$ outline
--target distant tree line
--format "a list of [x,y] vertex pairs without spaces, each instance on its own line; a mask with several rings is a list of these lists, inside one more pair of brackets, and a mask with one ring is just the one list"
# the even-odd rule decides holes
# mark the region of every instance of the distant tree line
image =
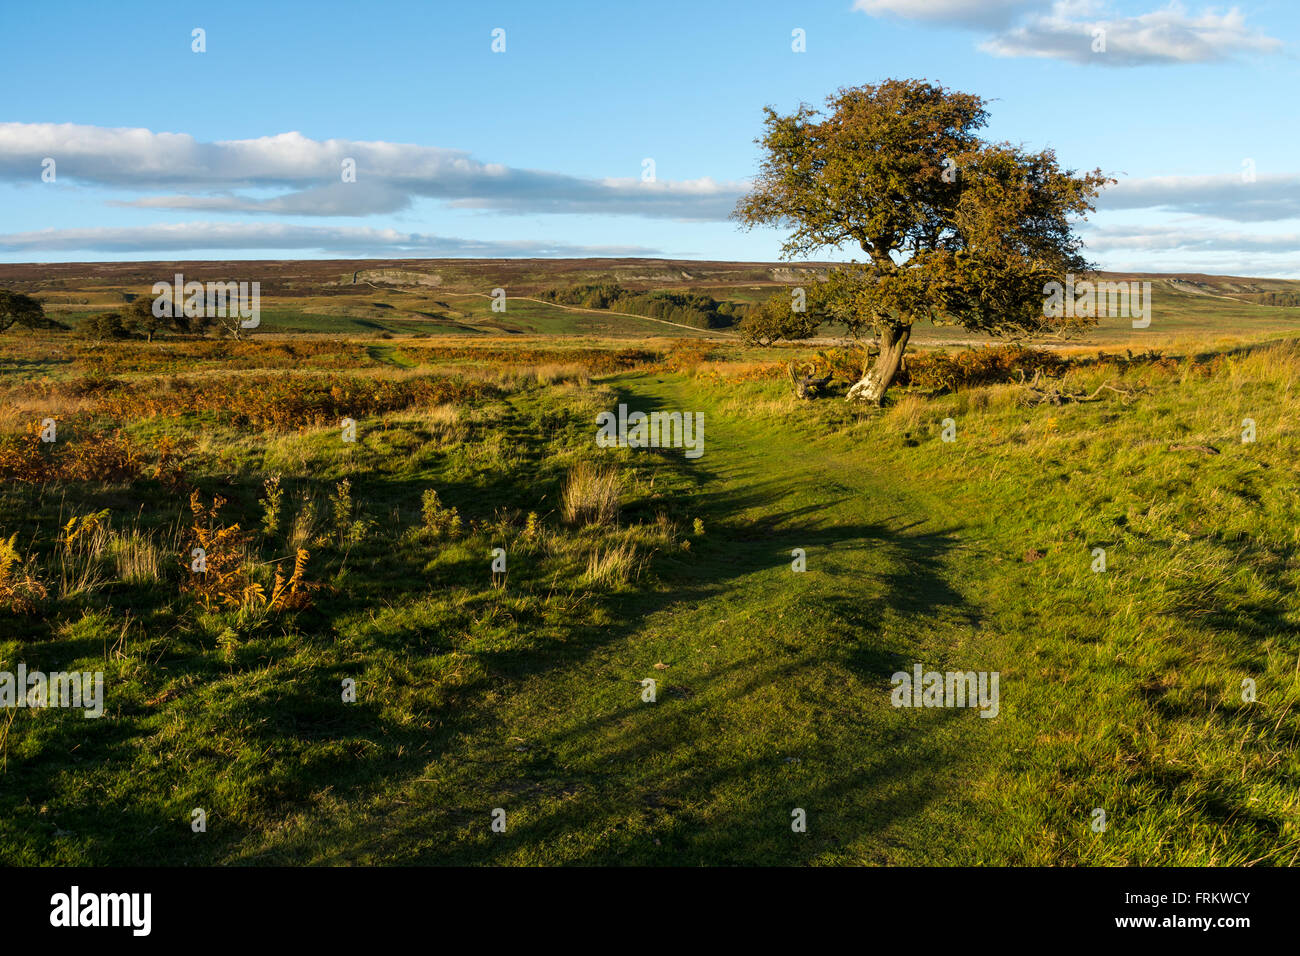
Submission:
[[194,334],[204,334],[216,323],[213,319],[180,315],[156,316],[153,311],[153,298],[146,296],[138,296],[120,310],[97,313],[82,320],[78,327],[78,335],[98,341],[142,337],[151,342],[157,336],[169,333]]
[[1246,297],[1251,301],[1261,305],[1281,307],[1300,307],[1300,293],[1294,292],[1265,292]]
[[[76,335],[98,342],[142,337],[151,342],[158,336],[169,333],[203,335],[222,328],[222,320],[205,316],[189,317],[182,315],[156,316],[153,311],[153,298],[146,296],[138,296],[119,310],[96,313],[81,320],[76,327]],[[70,330],[69,326],[47,316],[40,301],[22,293],[0,289],[0,333],[16,326],[32,330],[41,329]]]
[[595,283],[552,289],[539,293],[538,298],[553,303],[591,309],[620,311],[703,329],[730,327],[745,317],[749,310],[744,304],[716,300],[705,294],[662,290],[641,292],[626,289],[615,283]]

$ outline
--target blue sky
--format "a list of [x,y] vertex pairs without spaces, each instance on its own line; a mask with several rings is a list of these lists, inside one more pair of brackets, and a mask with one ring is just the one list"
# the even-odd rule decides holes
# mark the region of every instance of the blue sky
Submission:
[[[1120,180],[1085,227],[1091,257],[1105,268],[1300,277],[1300,136],[1296,123],[1298,8],[1285,1],[1214,6],[1086,0],[845,0],[786,3],[305,3],[57,2],[0,6],[0,261],[574,255],[642,255],[713,259],[776,260],[783,235],[771,230],[741,231],[725,217],[757,167],[762,107],[820,103],[837,88],[897,77],[923,78],[989,98],[991,138],[1056,149],[1063,165],[1104,170]],[[342,160],[356,160],[356,183],[341,182]],[[194,28],[205,30],[206,53],[192,51]],[[495,28],[505,29],[505,52],[491,51]],[[791,50],[796,28],[806,34],[806,53]],[[655,182],[641,181],[645,159],[654,160]],[[46,158],[54,160],[54,181],[41,180]],[[1093,51],[1097,29],[1104,31],[1106,50]]]

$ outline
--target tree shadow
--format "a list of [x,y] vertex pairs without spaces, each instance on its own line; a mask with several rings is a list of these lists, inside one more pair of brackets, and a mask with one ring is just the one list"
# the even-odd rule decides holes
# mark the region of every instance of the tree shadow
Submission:
[[[800,862],[842,852],[861,860],[866,843],[900,821],[922,812],[950,791],[948,768],[961,758],[959,715],[940,710],[870,721],[861,713],[827,713],[824,742],[802,759],[806,780],[788,775],[775,739],[740,760],[726,754],[710,765],[691,746],[703,725],[733,717],[752,694],[788,683],[798,669],[830,666],[870,692],[877,711],[889,698],[890,674],[911,668],[916,648],[878,633],[882,619],[930,619],[941,609],[966,627],[978,626],[980,614],[948,580],[946,558],[958,542],[957,528],[925,530],[919,521],[845,523],[828,520],[824,511],[845,496],[814,504],[790,504],[788,482],[769,478],[743,493],[698,490],[689,500],[691,511],[705,516],[713,528],[688,561],[665,553],[651,558],[651,577],[670,586],[668,590],[643,588],[632,593],[587,596],[617,623],[572,629],[563,643],[471,651],[491,676],[492,700],[485,702],[469,687],[454,711],[440,711],[437,749],[480,734],[505,740],[500,699],[570,668],[591,666],[604,652],[638,635],[650,615],[699,605],[764,572],[792,573],[787,543],[804,549],[815,560],[850,566],[867,550],[879,556],[882,569],[866,582],[828,594],[824,584],[814,598],[839,645],[724,670],[696,682],[671,709],[640,706],[634,693],[613,711],[529,740],[527,756],[475,765],[476,797],[494,791],[513,818],[527,821],[498,836],[488,830],[488,806],[468,804],[454,788],[386,810],[361,828],[314,835],[315,846],[332,846],[327,860],[374,859],[420,863],[517,862],[522,849],[544,856],[577,829],[613,834],[562,858],[570,863]],[[845,741],[833,724],[857,722],[878,746],[870,767],[843,763]],[[789,812],[803,803],[819,808],[824,824],[813,839],[790,841]],[[611,771],[573,771],[552,756],[582,740],[586,764],[609,765]],[[659,784],[637,781],[625,770],[641,761],[666,761],[673,765]],[[460,835],[413,850],[408,837],[412,831]],[[709,488],[714,479],[706,467],[682,462],[698,489]],[[409,765],[404,780],[386,777],[387,786],[412,786],[425,768]],[[719,814],[731,821],[725,827],[709,822]],[[298,849],[319,863],[319,850]]]
[[[557,500],[564,473],[547,465],[540,442],[523,421],[502,426],[523,457],[522,467],[446,480],[375,474],[358,477],[353,492],[376,510],[399,509],[380,540],[349,557],[368,571],[352,592],[322,598],[301,620],[322,650],[338,639],[338,622],[356,614],[358,601],[380,600],[397,585],[425,580],[432,596],[464,588],[462,615],[512,614],[516,641],[466,643],[463,623],[448,615],[358,647],[379,653],[463,656],[475,665],[464,680],[425,696],[403,720],[389,716],[381,698],[343,705],[338,687],[357,667],[329,653],[303,654],[263,641],[239,670],[292,661],[294,682],[242,696],[229,712],[245,750],[264,748],[269,762],[245,812],[196,855],[215,862],[243,844],[242,862],[348,860],[490,863],[516,859],[523,844],[543,852],[578,827],[607,835],[564,856],[565,862],[802,862],[835,852],[861,853],[861,844],[944,795],[945,769],[959,757],[951,735],[957,714],[937,710],[902,716],[888,709],[889,674],[910,664],[907,643],[878,634],[882,619],[925,619],[941,609],[973,627],[979,614],[948,581],[945,564],[959,529],[924,530],[919,521],[834,521],[826,511],[851,499],[848,487],[798,502],[799,478],[762,477],[737,493],[703,460],[687,460],[680,449],[628,450],[637,464],[652,464],[674,480],[674,499],[634,504],[628,518],[643,520],[662,507],[705,518],[709,529],[687,558],[662,551],[649,557],[646,585],[625,593],[575,593],[562,641],[544,633],[554,624],[542,611],[511,606],[508,596],[546,593],[554,584],[519,561],[505,593],[484,592],[490,561],[452,560],[428,570],[429,555],[403,544],[417,523],[422,490],[435,484],[445,502],[484,519],[498,506],[540,511]],[[431,761],[463,758],[466,740],[505,740],[501,704],[562,673],[597,667],[602,654],[639,636],[649,615],[690,607],[742,589],[767,572],[791,573],[792,586],[812,586],[822,626],[840,640],[832,650],[812,643],[804,652],[776,647],[768,660],[738,662],[680,688],[668,684],[664,706],[625,705],[585,721],[560,721],[523,756],[472,766],[476,794],[495,791],[522,823],[496,839],[487,828],[489,806],[469,805],[453,780],[433,807],[423,800],[405,806],[403,796],[419,788]],[[750,700],[820,667],[861,689],[869,708],[830,709],[815,718],[819,735],[797,765],[784,762],[779,737],[755,738],[752,751],[741,755],[695,744],[710,721],[743,720]],[[94,847],[96,858],[123,860],[135,845],[161,862],[192,862],[196,853],[169,835],[147,836],[178,821],[155,818],[121,794],[81,808],[81,825],[119,834]],[[361,825],[314,812],[316,794],[342,782],[349,802],[376,806]],[[310,816],[310,836],[288,837],[265,851],[248,847],[262,831],[293,812]],[[118,726],[83,752],[98,761],[130,761],[137,736]],[[548,756],[582,741],[593,764],[614,769],[574,771]],[[178,653],[164,662],[176,677],[208,675],[212,661]],[[865,766],[841,760],[854,732],[873,738],[876,756]],[[790,839],[789,812],[801,805],[817,820],[807,840]],[[833,572],[853,566],[866,550],[879,557],[877,574],[861,581]],[[56,796],[52,777],[41,784],[31,764],[16,778],[42,799]],[[805,578],[790,570],[790,550],[804,548],[816,570]],[[646,412],[664,409],[662,402],[623,390],[617,399]],[[628,765],[666,760],[662,779],[627,774]],[[448,840],[411,844],[412,832],[442,833]],[[584,611],[600,611],[610,625],[580,621]],[[564,803],[570,791],[589,795]],[[256,497],[251,482],[240,499]]]

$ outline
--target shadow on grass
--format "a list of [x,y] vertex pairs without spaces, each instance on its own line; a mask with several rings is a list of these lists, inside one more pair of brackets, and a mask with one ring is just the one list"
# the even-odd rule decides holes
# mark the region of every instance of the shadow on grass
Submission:
[[[366,821],[331,824],[294,847],[279,847],[244,858],[244,862],[380,860],[421,863],[493,863],[526,859],[581,863],[795,863],[838,854],[853,860],[883,860],[872,840],[949,792],[950,766],[961,757],[960,734],[974,715],[941,711],[899,712],[889,706],[889,675],[910,665],[909,647],[878,634],[882,619],[929,619],[942,608],[966,626],[978,624],[978,615],[946,578],[945,556],[957,543],[953,530],[922,531],[918,522],[838,522],[826,513],[847,496],[791,504],[791,482],[770,477],[742,492],[705,490],[719,483],[707,468],[676,455],[660,457],[684,488],[689,508],[713,529],[689,557],[656,555],[650,575],[672,589],[587,597],[607,611],[614,625],[573,627],[563,641],[472,651],[489,677],[461,695],[462,709],[443,713],[433,753],[463,767],[465,776],[423,778],[424,764],[384,783],[403,796]],[[741,588],[755,575],[788,569],[790,542],[844,569],[880,566],[868,581],[836,576],[831,591],[810,597],[839,643],[770,647],[768,657],[731,663],[683,687],[665,684],[666,702],[647,708],[630,689],[621,704],[595,718],[563,719],[530,735],[524,757],[510,751],[501,702],[554,679],[557,692],[605,652],[639,637],[649,615],[697,606]],[[811,745],[791,764],[782,757],[780,734],[752,737],[746,746],[718,746],[709,736],[728,736],[746,725],[752,701],[774,690],[807,694],[811,681],[840,680],[853,687],[859,702],[827,701]],[[790,812],[800,806],[820,822],[802,839],[790,830]],[[515,824],[499,836],[488,831],[490,807],[505,805]],[[465,747],[475,737],[491,738],[501,749]],[[661,406],[638,396],[636,409],[649,412]],[[436,835],[413,844],[411,833]],[[447,489],[449,501],[464,489]]]
[[[654,456],[675,498],[664,505],[704,518],[711,531],[689,558],[661,553],[650,558],[648,585],[630,593],[573,594],[573,606],[560,611],[512,604],[511,597],[545,594],[552,583],[519,561],[508,593],[483,591],[489,560],[453,562],[426,575],[427,554],[400,544],[417,520],[419,495],[431,484],[469,516],[485,516],[497,506],[537,511],[557,500],[564,474],[550,466],[531,420],[510,419],[503,432],[524,457],[521,466],[454,482],[359,476],[353,494],[382,514],[385,506],[410,508],[382,529],[387,541],[352,553],[352,568],[368,572],[359,590],[322,600],[300,619],[311,634],[304,649],[287,646],[268,635],[236,656],[237,674],[284,664],[292,681],[242,693],[216,715],[209,698],[166,712],[208,733],[237,735],[242,753],[264,755],[238,768],[253,777],[238,811],[196,850],[184,818],[137,806],[126,790],[87,801],[69,811],[81,832],[108,833],[86,850],[96,863],[121,863],[144,854],[154,862],[221,861],[242,844],[245,862],[356,860],[485,863],[515,859],[525,845],[541,855],[579,831],[587,835],[562,855],[563,862],[799,862],[841,852],[862,859],[864,842],[923,809],[944,791],[944,770],[956,757],[950,727],[959,715],[927,710],[924,720],[888,708],[888,676],[911,660],[877,632],[883,618],[926,618],[942,607],[972,625],[978,617],[945,578],[945,558],[956,542],[952,531],[922,531],[894,520],[854,522],[827,517],[850,491],[829,488],[809,501],[795,502],[796,478],[769,477],[731,492],[708,466],[673,455]],[[789,563],[789,547],[800,547],[839,568],[863,567],[863,552],[880,557],[869,581],[839,576],[835,592],[817,597],[840,646],[770,649],[767,657],[734,662],[671,692],[655,710],[628,703],[598,718],[543,727],[525,755],[482,761],[476,739],[506,745],[500,706],[543,680],[562,679],[637,636],[649,614],[708,602]],[[411,628],[401,640],[369,640],[374,654],[396,655],[393,679],[359,704],[341,705],[339,683],[365,664],[329,653],[340,621],[418,581],[433,594],[463,588],[463,613]],[[825,679],[847,682],[865,703],[827,708],[814,718],[817,732],[794,764],[781,755],[780,735],[755,736],[750,747],[709,743],[710,727],[731,720],[736,726],[717,730],[728,738],[753,718],[753,701],[776,689],[805,693]],[[445,689],[409,688],[400,654],[462,654],[478,665],[469,676]],[[100,763],[130,762],[141,738],[160,729],[138,722],[95,732],[75,759]],[[61,799],[57,776],[77,763],[14,758],[9,779],[35,800]],[[361,825],[311,813],[318,793],[331,790],[356,806],[374,800]],[[434,760],[460,766],[433,805],[407,802]],[[225,667],[213,658],[178,654],[163,661],[172,676],[210,680]],[[308,814],[311,833],[258,851],[250,843],[292,814]],[[466,641],[467,619],[508,618],[511,640]],[[498,840],[487,830],[488,809],[507,799],[517,825]],[[402,719],[388,716],[384,695],[424,693]],[[789,830],[792,807],[804,807],[814,823],[806,840]],[[661,406],[645,397],[622,393],[619,398],[648,413]],[[552,756],[581,744],[581,768]],[[196,754],[196,764],[211,768],[222,749]],[[156,769],[159,786],[176,783],[175,770]],[[616,624],[590,624],[596,608]],[[442,835],[413,842],[414,832]]]

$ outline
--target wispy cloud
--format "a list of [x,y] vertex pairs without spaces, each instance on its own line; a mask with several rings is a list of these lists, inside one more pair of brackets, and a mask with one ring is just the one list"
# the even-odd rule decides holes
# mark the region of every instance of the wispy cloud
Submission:
[[[461,150],[378,141],[314,140],[294,131],[250,140],[200,142],[188,134],[70,124],[0,123],[0,180],[38,182],[45,157],[54,158],[58,179],[155,195],[115,200],[118,204],[192,211],[324,216],[360,216],[398,212],[419,196],[443,201],[452,206],[523,214],[550,213],[625,215],[691,221],[724,221],[744,188],[742,183],[720,183],[710,179],[642,182],[639,177],[593,179],[482,162]],[[355,163],[355,182],[343,182],[344,162]],[[279,191],[270,196],[256,195],[257,191]]]
[[1244,253],[1300,253],[1300,232],[1271,234],[1199,229],[1178,225],[1165,226],[1119,226],[1094,228],[1086,231],[1087,249],[1099,252],[1122,250],[1139,251],[1178,251],[1186,253],[1209,252]]
[[1027,11],[1043,5],[1039,0],[855,0],[853,8],[868,15],[920,20],[971,27],[998,28],[1007,26],[1017,17]]
[[30,254],[65,252],[148,253],[154,254],[208,250],[290,250],[367,257],[418,255],[432,257],[586,257],[659,255],[661,250],[638,246],[592,246],[543,241],[483,241],[364,227],[327,227],[263,223],[192,222],[140,226],[42,230],[0,235],[0,252]]
[[1194,15],[1178,2],[1137,16],[1119,16],[1102,0],[1040,0],[981,2],[977,0],[857,0],[854,8],[875,16],[890,16],[948,24],[991,34],[978,48],[994,56],[1051,58],[1087,65],[1115,67],[1212,63],[1280,51],[1283,43],[1258,30],[1249,28],[1238,7],[1219,14],[1210,8]]
[[1300,174],[1260,175],[1251,182],[1239,175],[1176,176],[1141,178],[1123,180],[1103,192],[1097,205],[1098,211],[1146,209],[1187,214],[1238,222],[1263,222],[1300,219]]

